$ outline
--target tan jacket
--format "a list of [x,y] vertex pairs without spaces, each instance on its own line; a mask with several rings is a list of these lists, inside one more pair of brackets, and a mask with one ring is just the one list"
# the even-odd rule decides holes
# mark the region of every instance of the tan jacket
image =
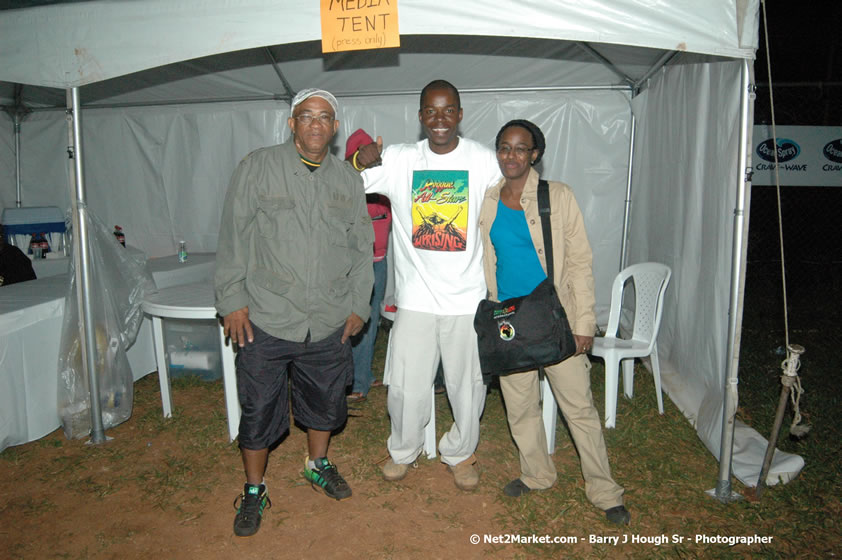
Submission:
[[[560,301],[566,312],[574,335],[593,336],[596,325],[594,307],[595,301],[592,268],[592,254],[581,213],[570,186],[563,183],[550,181],[551,228],[553,237],[554,283]],[[483,244],[483,265],[490,299],[497,300],[496,267],[496,253],[490,238],[490,230],[495,219],[504,179],[486,191],[481,209],[479,223]],[[537,191],[539,174],[531,168],[521,199],[532,240],[542,266],[546,272],[543,236],[538,208]]]

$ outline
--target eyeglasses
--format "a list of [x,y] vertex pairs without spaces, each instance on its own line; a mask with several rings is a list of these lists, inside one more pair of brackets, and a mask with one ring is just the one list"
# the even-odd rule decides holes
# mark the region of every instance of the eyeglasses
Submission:
[[528,147],[520,145],[513,148],[507,145],[503,145],[497,148],[496,153],[500,156],[507,156],[513,152],[517,157],[522,158],[526,156],[532,152],[536,148],[532,147]]
[[334,116],[327,113],[322,113],[318,115],[314,115],[309,113],[303,113],[294,117],[301,125],[307,126],[311,124],[314,120],[318,120],[319,123],[326,126],[330,125],[334,121]]

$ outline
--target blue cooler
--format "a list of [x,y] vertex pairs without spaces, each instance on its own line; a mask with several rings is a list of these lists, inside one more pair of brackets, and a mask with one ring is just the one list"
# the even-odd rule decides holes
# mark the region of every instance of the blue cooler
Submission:
[[0,220],[4,227],[7,243],[16,246],[28,254],[30,240],[33,235],[44,233],[51,250],[55,253],[67,254],[67,230],[64,215],[58,207],[48,206],[46,207],[33,207],[7,208],[3,210]]

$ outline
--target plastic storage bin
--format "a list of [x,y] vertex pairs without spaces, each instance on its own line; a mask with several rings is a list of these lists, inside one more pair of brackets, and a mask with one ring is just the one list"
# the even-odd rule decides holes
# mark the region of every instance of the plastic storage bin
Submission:
[[219,345],[218,323],[216,319],[198,320],[164,319],[163,323],[164,341],[166,349],[168,366],[171,378],[175,378],[194,375],[206,381],[212,381],[222,378],[221,355]]

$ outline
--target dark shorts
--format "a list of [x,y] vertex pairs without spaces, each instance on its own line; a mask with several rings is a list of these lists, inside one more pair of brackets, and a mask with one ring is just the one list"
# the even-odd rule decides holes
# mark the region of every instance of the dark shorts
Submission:
[[289,379],[292,378],[291,389],[292,410],[296,422],[307,428],[324,431],[331,431],[342,426],[347,419],[346,387],[353,382],[353,366],[350,342],[341,343],[342,329],[318,342],[293,342],[275,338],[252,324],[254,341],[239,349],[236,359],[237,389],[242,412],[239,428],[239,443],[241,447],[255,450],[267,448],[278,440],[290,428],[289,411]]

